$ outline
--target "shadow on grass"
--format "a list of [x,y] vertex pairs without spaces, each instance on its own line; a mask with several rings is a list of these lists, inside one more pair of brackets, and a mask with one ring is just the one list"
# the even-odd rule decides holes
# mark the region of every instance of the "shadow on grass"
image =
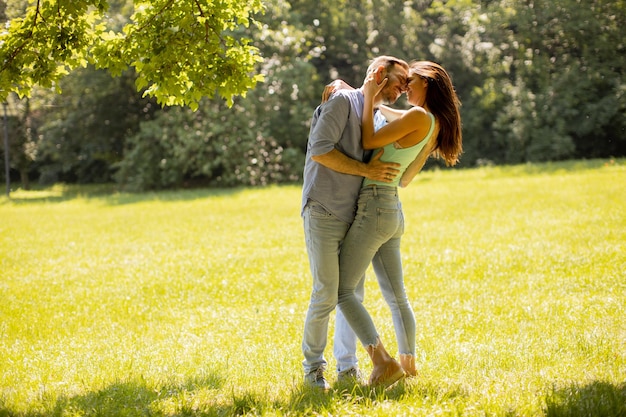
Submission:
[[13,192],[9,198],[3,197],[0,203],[12,202],[12,204],[23,205],[45,203],[59,203],[77,199],[94,200],[113,206],[155,201],[190,201],[217,196],[224,196],[235,195],[246,188],[191,189],[153,191],[130,193],[118,191],[115,185],[111,184],[105,185],[56,185],[49,188],[35,189],[27,191],[19,190]]
[[140,416],[171,415],[168,409],[174,408],[179,409],[178,415],[184,416],[225,415],[230,410],[230,406],[216,406],[212,408],[210,413],[198,413],[194,410],[192,402],[187,399],[194,394],[207,390],[217,390],[223,387],[224,379],[214,372],[203,376],[193,378],[183,383],[165,383],[157,387],[148,386],[144,381],[114,383],[100,390],[71,397],[41,398],[42,405],[36,405],[34,410],[23,413],[0,407],[0,417],[45,417],[80,416]]
[[[458,400],[462,410],[464,393],[460,387],[444,388],[429,384],[399,383],[387,390],[358,385],[335,386],[328,392],[302,385],[295,386],[287,399],[271,401],[265,394],[248,392],[224,394],[225,379],[217,374],[210,374],[180,383],[164,384],[157,387],[148,386],[144,381],[115,383],[103,389],[72,397],[45,398],[30,410],[23,413],[0,406],[0,417],[19,417],[108,416],[174,416],[207,417],[274,414],[297,415],[333,415],[354,408],[366,410],[386,401],[404,401],[421,398],[453,404]],[[626,383],[617,386],[610,383],[597,381],[583,386],[575,384],[564,388],[554,388],[547,394],[544,415],[548,417],[626,417]],[[519,415],[513,410],[509,410],[509,415]],[[388,411],[393,413],[393,406]]]
[[547,394],[545,414],[548,417],[626,417],[626,381],[618,386],[611,383],[599,381],[595,381],[583,386],[576,384],[561,388],[554,388]]
[[[19,190],[12,191],[10,199],[0,195],[0,205],[9,202],[15,204],[54,203],[63,202],[79,198],[91,200],[99,200],[105,204],[114,205],[121,205],[153,201],[188,201],[216,196],[233,195],[251,187],[219,188],[183,188],[172,190],[137,192],[120,192],[118,185],[114,184],[83,185],[75,184],[59,184],[48,187],[38,188],[29,191]],[[555,174],[567,172],[579,172],[589,170],[626,166],[626,158],[610,158],[604,159],[578,160],[510,165],[487,166],[477,172],[483,175],[496,177],[543,174]],[[419,181],[429,181],[433,180],[427,175],[419,176]],[[300,186],[302,183],[291,183],[278,186]],[[457,170],[461,176],[463,170]]]
[[225,379],[217,374],[210,374],[205,376],[194,378],[183,383],[165,383],[156,387],[147,385],[144,381],[114,383],[102,389],[71,397],[44,397],[39,404],[33,405],[27,412],[20,412],[2,407],[0,402],[0,417],[45,417],[82,416],[170,416],[209,417],[271,414],[304,415],[331,414],[336,407],[343,408],[352,404],[366,407],[375,403],[390,400],[398,400],[407,394],[404,384],[397,384],[388,390],[371,388],[359,385],[347,385],[335,387],[328,392],[302,385],[295,386],[290,397],[280,400],[271,401],[266,395],[248,392],[225,394]]

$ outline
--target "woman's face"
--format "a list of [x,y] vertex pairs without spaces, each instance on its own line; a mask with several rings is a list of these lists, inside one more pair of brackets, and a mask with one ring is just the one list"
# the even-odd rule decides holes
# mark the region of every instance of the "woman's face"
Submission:
[[413,71],[407,79],[407,88],[406,92],[407,96],[407,100],[411,105],[416,106],[424,106],[428,84],[428,80],[422,77]]

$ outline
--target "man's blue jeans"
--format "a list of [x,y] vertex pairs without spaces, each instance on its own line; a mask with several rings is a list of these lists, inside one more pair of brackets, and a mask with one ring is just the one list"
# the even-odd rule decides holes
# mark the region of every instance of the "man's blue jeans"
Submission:
[[[336,308],[338,297],[339,273],[339,253],[345,236],[350,226],[330,213],[317,203],[309,201],[304,210],[303,214],[305,239],[313,281],[313,288],[305,321],[302,348],[304,356],[304,372],[308,373],[321,367],[325,368],[327,363],[324,357],[324,351],[327,343],[328,325],[331,312]],[[346,370],[357,365],[356,348],[356,336],[341,313],[337,311],[335,324],[334,351],[338,372]],[[362,303],[364,291],[364,273],[355,285],[355,295]]]
[[372,261],[383,296],[390,307],[400,354],[415,355],[416,324],[414,314],[406,293],[403,278],[400,248],[400,242],[404,229],[404,218],[396,187],[378,187],[374,185],[363,188],[360,193],[356,217],[344,240],[340,257],[340,277],[338,306],[364,346],[376,346],[378,334],[371,318],[355,291],[361,283],[363,273]]

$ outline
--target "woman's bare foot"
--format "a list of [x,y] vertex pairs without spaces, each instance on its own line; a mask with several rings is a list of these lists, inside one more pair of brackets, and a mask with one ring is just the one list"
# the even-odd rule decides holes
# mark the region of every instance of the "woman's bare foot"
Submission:
[[415,363],[415,356],[410,354],[400,354],[400,363],[402,368],[406,374],[407,377],[413,377],[417,376],[417,373]]
[[367,347],[368,354],[369,354],[373,364],[373,370],[370,376],[369,385],[376,386],[382,385],[386,387],[391,385],[403,377],[404,377],[404,372],[400,363],[391,357],[385,349],[379,338],[376,345],[371,345]]
[[392,358],[386,364],[381,366],[375,367],[370,376],[369,385],[374,386],[383,386],[387,387],[390,386],[405,376],[405,373],[402,368],[400,364],[396,360]]

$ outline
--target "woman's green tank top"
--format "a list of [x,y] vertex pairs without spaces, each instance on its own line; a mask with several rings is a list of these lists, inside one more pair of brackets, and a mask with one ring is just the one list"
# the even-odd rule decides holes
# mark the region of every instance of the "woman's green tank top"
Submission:
[[[435,127],[435,119],[433,113],[428,113],[431,120],[431,125],[429,131],[424,139],[417,144],[408,148],[396,148],[393,142],[383,147],[384,153],[380,161],[398,163],[402,166],[399,167],[400,172],[393,181],[389,183],[371,180],[364,178],[363,186],[373,185],[397,187],[403,174],[406,169],[428,142],[433,134]],[[374,154],[377,154],[381,149],[377,149]]]

